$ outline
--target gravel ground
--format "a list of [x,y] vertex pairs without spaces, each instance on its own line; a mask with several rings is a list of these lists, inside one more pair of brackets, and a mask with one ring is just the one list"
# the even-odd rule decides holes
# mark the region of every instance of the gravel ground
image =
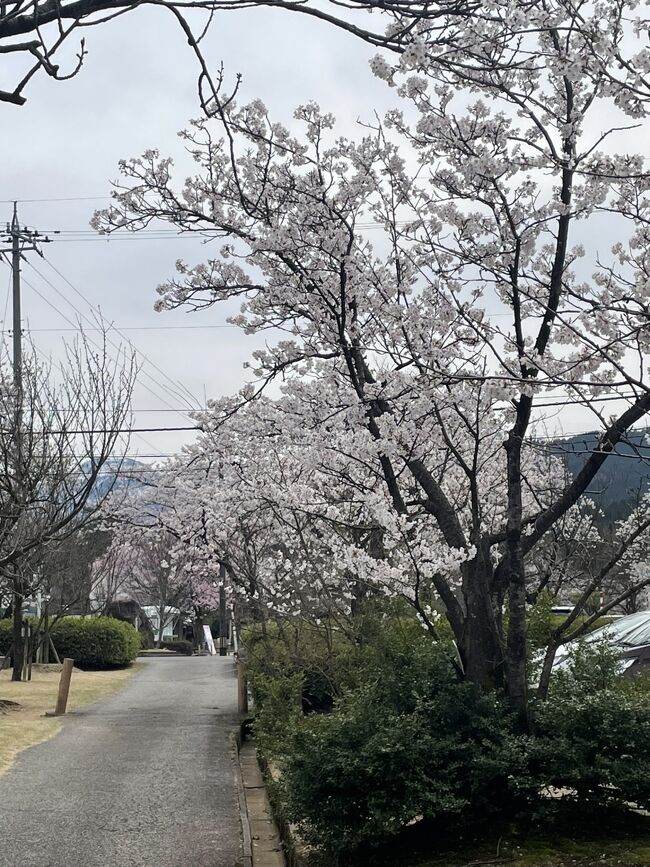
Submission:
[[67,716],[62,733],[20,755],[14,767],[0,779],[0,865],[6,867],[234,867],[239,856],[240,828],[229,734],[236,719],[236,682],[232,660],[218,657],[150,658],[120,694]]

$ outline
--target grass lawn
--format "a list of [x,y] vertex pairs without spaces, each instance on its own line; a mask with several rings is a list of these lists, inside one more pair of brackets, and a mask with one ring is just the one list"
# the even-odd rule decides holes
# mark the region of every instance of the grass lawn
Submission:
[[[20,751],[50,738],[59,732],[62,726],[62,718],[49,718],[44,716],[46,711],[54,711],[60,674],[53,665],[44,671],[34,667],[31,682],[12,682],[10,672],[6,670],[0,673],[0,699],[19,703],[20,707],[0,714],[0,775],[9,769]],[[73,670],[67,709],[70,711],[113,694],[121,689],[141,666],[136,663],[127,668],[107,671],[87,671]]]

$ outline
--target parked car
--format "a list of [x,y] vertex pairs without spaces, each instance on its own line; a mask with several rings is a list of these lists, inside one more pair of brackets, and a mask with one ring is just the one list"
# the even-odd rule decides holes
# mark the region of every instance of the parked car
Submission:
[[[596,630],[584,637],[584,642],[591,642],[604,641],[621,650],[621,669],[626,675],[631,676],[636,674],[644,668],[650,665],[650,609],[630,615],[625,616]],[[570,653],[570,645],[565,645],[558,649],[554,662],[554,668],[560,668],[565,665]]]

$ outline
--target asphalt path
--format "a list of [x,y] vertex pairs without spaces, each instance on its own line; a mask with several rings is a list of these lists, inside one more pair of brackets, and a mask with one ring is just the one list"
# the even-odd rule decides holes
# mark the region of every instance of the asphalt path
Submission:
[[0,777],[0,864],[4,867],[221,867],[235,867],[239,856],[240,832],[235,775],[229,736],[236,718],[236,682],[233,663],[229,658],[207,657],[150,658],[120,694],[66,716],[62,733],[22,753],[8,773]]

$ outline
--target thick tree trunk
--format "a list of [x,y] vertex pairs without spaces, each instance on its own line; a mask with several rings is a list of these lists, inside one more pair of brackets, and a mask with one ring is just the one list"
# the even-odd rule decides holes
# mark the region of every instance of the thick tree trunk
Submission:
[[22,677],[22,671],[24,663],[24,657],[25,649],[23,635],[23,596],[21,592],[22,587],[19,583],[14,584],[13,599],[13,633],[12,637],[13,641],[13,660],[12,681],[20,681]]
[[489,590],[489,580],[483,569],[474,564],[468,564],[464,579],[464,593],[466,605],[466,613],[462,636],[459,644],[459,648],[466,679],[486,690],[501,688],[503,684],[503,652],[501,640]]
[[509,613],[507,647],[507,692],[510,705],[517,717],[520,726],[523,730],[527,730],[529,726],[526,639],[527,628],[526,615],[526,591],[523,574],[515,576],[517,580],[511,580],[509,590]]

